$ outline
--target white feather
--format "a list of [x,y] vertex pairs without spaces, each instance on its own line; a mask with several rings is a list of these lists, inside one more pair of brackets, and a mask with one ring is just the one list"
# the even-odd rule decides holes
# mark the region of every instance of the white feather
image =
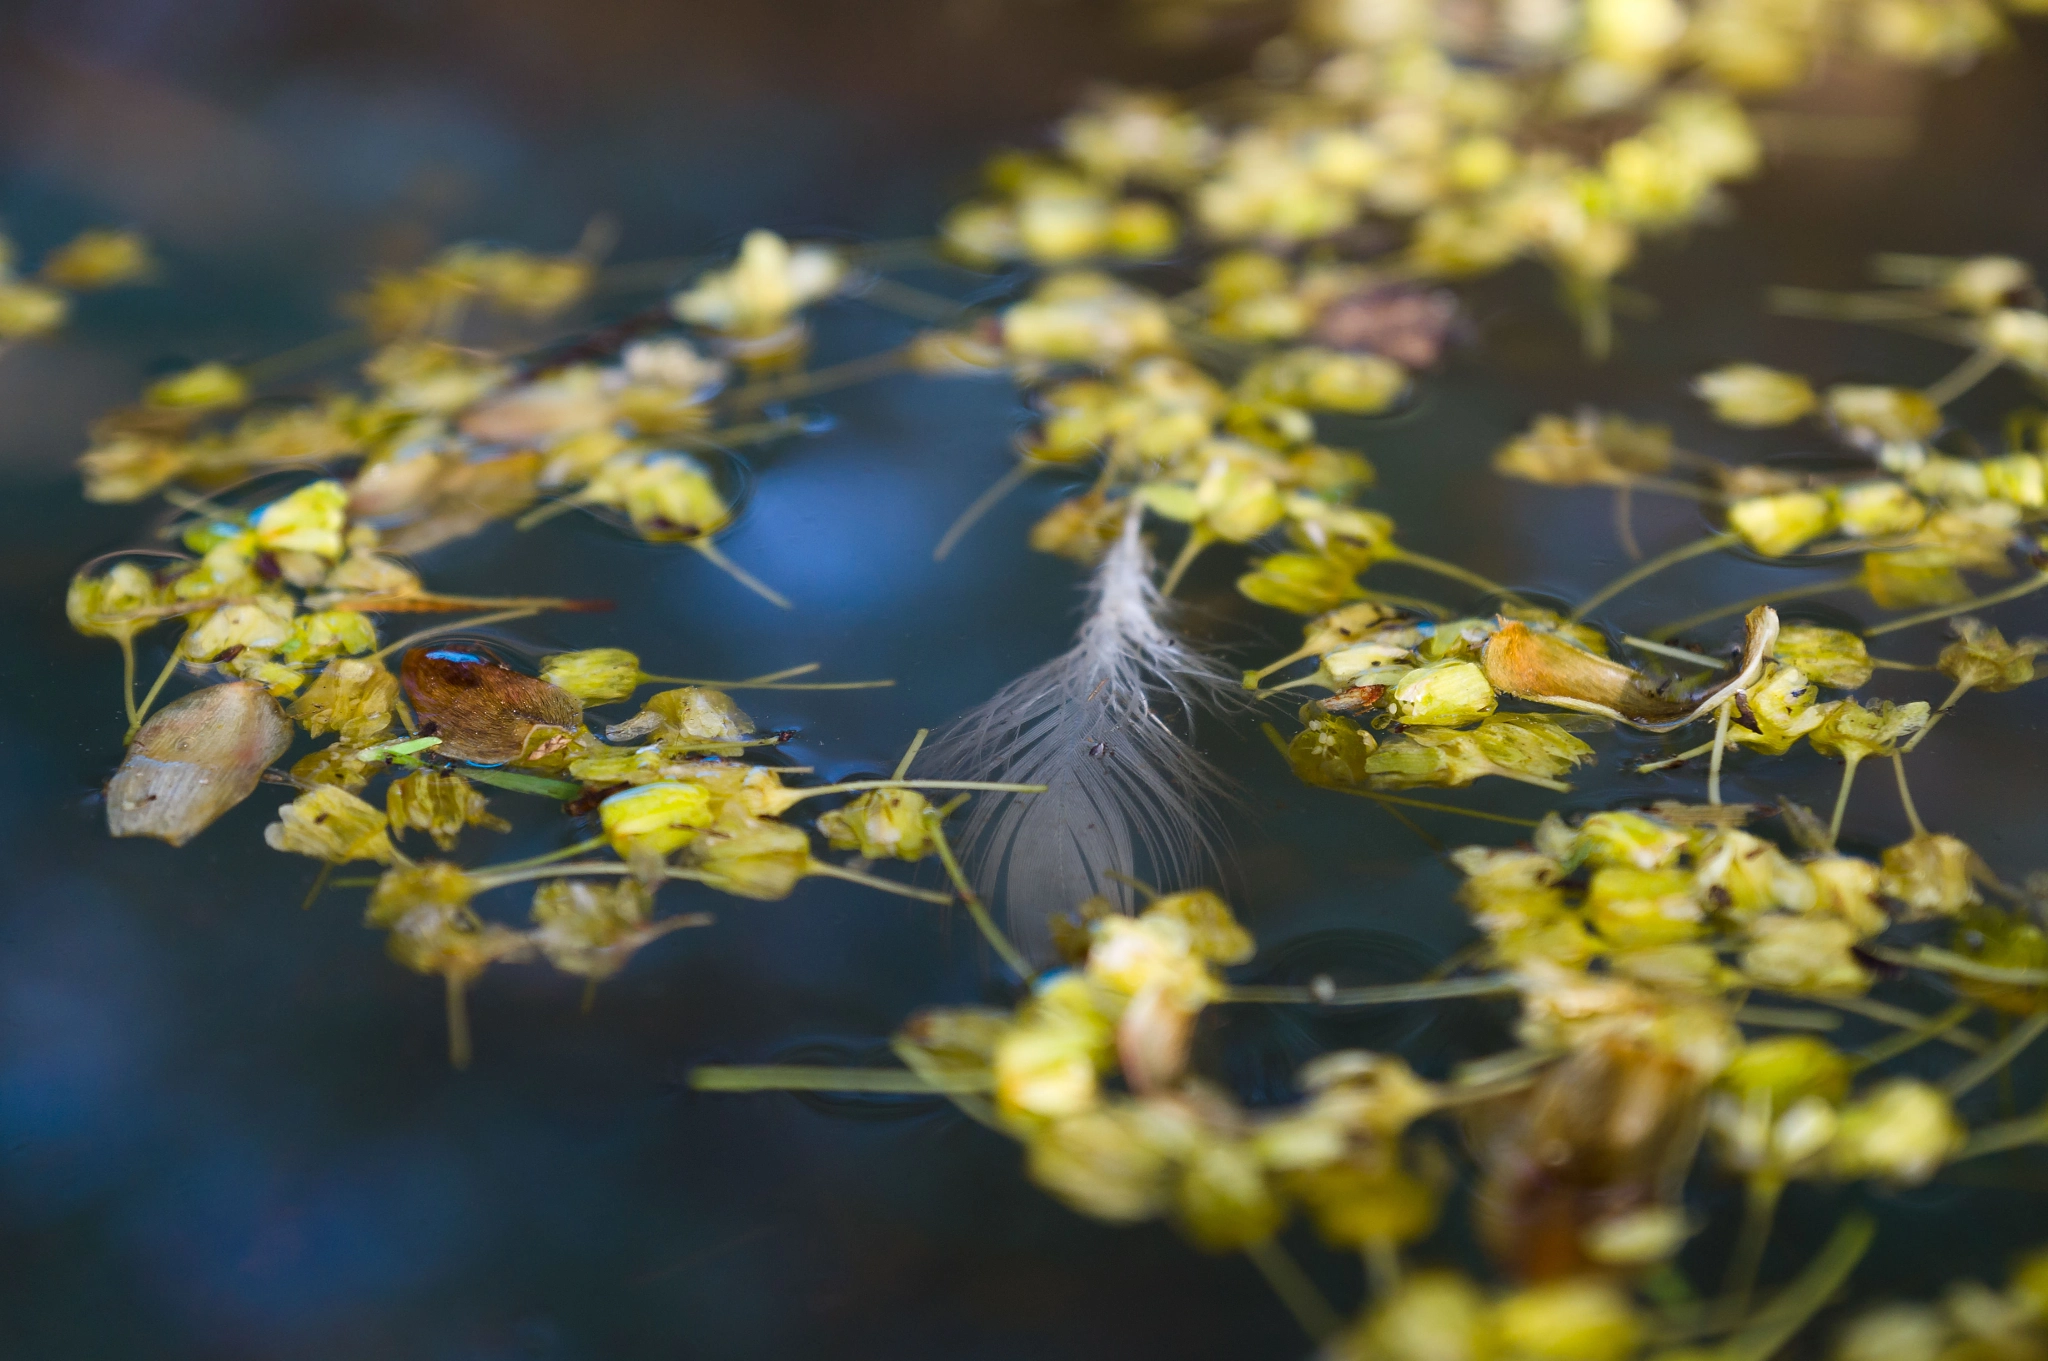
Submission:
[[981,797],[966,822],[961,848],[980,892],[1005,913],[1011,934],[1025,954],[1042,964],[1051,960],[1050,919],[1098,893],[1128,911],[1131,890],[1109,872],[1146,880],[1165,891],[1197,885],[1215,868],[1222,829],[1216,811],[1224,789],[1216,772],[1167,718],[1187,729],[1199,701],[1224,701],[1238,689],[1228,668],[1184,644],[1160,621],[1164,609],[1134,510],[1091,580],[1088,612],[1073,648],[1015,681],[946,729],[933,749],[935,764],[979,778],[1049,786],[1043,794]]

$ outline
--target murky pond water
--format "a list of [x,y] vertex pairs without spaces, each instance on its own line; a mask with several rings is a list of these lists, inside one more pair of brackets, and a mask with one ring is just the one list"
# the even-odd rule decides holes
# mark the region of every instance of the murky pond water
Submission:
[[[891,3],[852,17],[830,4],[642,9],[447,6],[325,26],[312,7],[22,6],[0,173],[0,217],[37,244],[112,214],[165,233],[169,287],[95,308],[60,346],[0,359],[0,595],[9,610],[0,737],[0,1261],[0,1354],[30,1358],[1166,1357],[1296,1354],[1300,1335],[1242,1259],[1201,1257],[1160,1226],[1114,1230],[1077,1218],[1018,1175],[1019,1151],[933,1099],[697,1095],[683,1075],[703,1062],[877,1062],[882,1040],[918,1007],[1005,998],[967,927],[934,909],[815,879],[780,904],[705,898],[718,923],[654,945],[583,1014],[577,981],[532,967],[497,970],[473,994],[476,1066],[448,1070],[437,984],[391,966],[346,890],[299,909],[312,869],[261,847],[277,799],[263,792],[185,850],[105,839],[95,791],[120,755],[112,649],[69,632],[59,602],[77,562],[147,534],[154,512],[83,505],[68,467],[86,421],[149,371],[203,356],[255,356],[311,334],[368,257],[411,232],[567,241],[591,210],[619,214],[627,257],[695,254],[758,222],[877,239],[925,229],[991,143],[1030,137],[1093,74],[1192,81],[1233,57],[1139,54],[1106,15],[1073,7]],[[1068,643],[1081,576],[1024,546],[1024,528],[1065,491],[1048,477],[1000,506],[943,565],[930,552],[946,523],[1004,469],[1025,412],[1007,381],[892,377],[820,400],[833,428],[758,459],[743,522],[720,545],[796,603],[779,613],[692,554],[637,544],[577,516],[520,535],[502,525],[429,559],[441,589],[610,597],[615,613],[524,621],[503,635],[534,649],[627,644],[663,672],[741,677],[817,659],[839,677],[894,676],[892,690],[749,697],[746,708],[825,778],[886,772],[916,728],[941,724]],[[1634,280],[1658,311],[1624,326],[1618,358],[1589,368],[1539,279],[1516,276],[1476,291],[1468,346],[1396,417],[1331,422],[1324,438],[1368,452],[1405,542],[1534,593],[1576,599],[1622,568],[1607,496],[1510,484],[1485,472],[1490,453],[1537,412],[1593,403],[1674,425],[1682,444],[1713,453],[1727,442],[1683,393],[1686,376],[1735,356],[1918,383],[1951,357],[1933,344],[1761,316],[1759,280],[1848,286],[1873,249],[2041,254],[2048,227],[2048,52],[2039,33],[1971,77],[1897,97],[1924,103],[1919,149],[1874,162],[1794,159],[1736,197],[1741,219],[1658,251]],[[1248,979],[1359,983],[1413,979],[1471,938],[1450,870],[1416,831],[1367,804],[1297,784],[1246,718],[1204,717],[1198,736],[1240,792],[1226,886],[1263,947]],[[1961,709],[1917,768],[1923,806],[2016,879],[2048,849],[2045,695],[2035,688]],[[1337,1044],[1399,1049],[1425,1072],[1501,1046],[1511,1011],[1476,1002],[1346,1017],[1233,1010],[1202,1041],[1247,1100],[1276,1099],[1302,1056]],[[1987,1274],[2040,1234],[2027,1163],[1877,1198],[1887,1237],[1858,1280],[1875,1292]],[[1247,666],[1293,647],[1292,623],[1235,595],[1236,554],[1199,561],[1183,589],[1189,630]],[[1625,617],[1643,626],[1775,586],[1786,571],[1728,558],[1692,565],[1631,597]],[[1827,802],[1838,768],[1810,754],[1730,770],[1730,797]],[[847,300],[820,316],[819,363],[900,343],[911,323]],[[1663,740],[1620,736],[1564,804],[1590,810],[1658,792],[1619,759]],[[1780,1242],[1783,1264],[1805,1261],[1834,1222],[1837,1193],[1795,1191]],[[1635,524],[1645,545],[1676,544],[1702,527],[1692,505],[1643,500]],[[1905,834],[1890,793],[1873,775],[1856,797],[1864,851]],[[1547,796],[1496,781],[1460,796],[1477,809],[1535,817]],[[579,834],[526,821],[503,857],[549,851]],[[1339,1302],[1356,1300],[1355,1263],[1303,1254]],[[2022,393],[1999,379],[1965,409],[1989,423]],[[1452,843],[1500,836],[1422,813],[1424,830]],[[916,281],[956,295],[1003,286],[937,272]],[[1926,693],[1892,675],[1879,694]]]

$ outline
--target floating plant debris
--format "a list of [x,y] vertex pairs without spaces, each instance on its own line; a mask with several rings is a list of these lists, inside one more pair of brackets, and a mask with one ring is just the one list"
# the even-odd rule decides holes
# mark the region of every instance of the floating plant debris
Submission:
[[292,728],[275,701],[260,685],[242,680],[202,689],[167,706],[141,726],[106,791],[108,829],[113,836],[148,836],[181,847],[254,791],[266,770],[290,747]]
[[[1530,259],[1552,270],[1589,356],[1611,351],[1619,280],[1646,243],[1707,221],[1766,154],[1749,106],[1852,54],[1912,68],[1963,66],[2005,33],[1997,6],[1924,0],[1373,4],[1309,2],[1249,77],[1199,101],[1111,90],[1072,113],[1047,152],[1002,154],[916,255],[1015,271],[969,306],[886,277],[897,251],[787,240],[763,229],[627,320],[486,347],[475,323],[563,322],[597,296],[604,232],[561,255],[458,244],[350,299],[367,352],[352,389],[282,390],[277,366],[201,363],[157,380],[95,426],[80,468],[93,501],[166,500],[179,553],[141,549],[88,564],[66,596],[73,627],[122,649],[129,751],[107,785],[109,831],[185,844],[267,779],[293,787],[264,833],[276,851],[377,870],[364,916],[399,965],[443,980],[451,1061],[470,1061],[466,993],[492,966],[540,960],[595,987],[665,935],[712,920],[661,898],[780,900],[816,876],[964,909],[1014,985],[1008,1005],[920,1011],[892,1039],[899,1067],[703,1067],[703,1089],[931,1093],[1021,1144],[1027,1176],[1080,1214],[1115,1224],[1165,1219],[1201,1250],[1244,1252],[1331,1359],[1577,1361],[1781,1355],[1848,1281],[1876,1229],[1854,1209],[1796,1273],[1764,1271],[1786,1188],[1916,1187],[1973,1160],[2048,1141],[2040,1112],[1991,1117],[1982,1093],[2048,1032],[2048,954],[2037,879],[2016,888],[1969,842],[1922,820],[1906,762],[1958,703],[2031,683],[2044,641],[2007,635],[1986,613],[2048,585],[2048,420],[2017,411],[1993,437],[1957,406],[1996,370],[2048,379],[2048,315],[2027,261],[1884,256],[1866,293],[1776,292],[1778,311],[1931,335],[1966,355],[1922,386],[1816,378],[1740,360],[1694,377],[1691,391],[1728,430],[1710,457],[1621,412],[1539,415],[1492,458],[1503,478],[1612,494],[1629,570],[1571,605],[1549,608],[1417,543],[1368,501],[1378,470],[1332,433],[1415,407],[1461,326],[1462,283]],[[649,673],[629,633],[519,669],[455,633],[599,601],[438,594],[398,556],[584,509],[703,558],[770,603],[799,608],[717,547],[743,505],[747,458],[826,424],[794,406],[849,383],[906,372],[930,379],[1006,375],[1030,406],[1012,464],[933,541],[944,559],[1001,498],[1043,473],[1075,479],[1028,541],[1094,574],[1076,644],[905,753],[891,778],[805,784],[728,690],[858,688],[888,681],[799,681],[810,665],[723,683]],[[1303,784],[1372,801],[1441,849],[1476,940],[1425,977],[1361,987],[1233,984],[1260,944],[1206,882],[1228,848],[1212,810],[1222,787],[1191,737],[1196,712],[1263,730]],[[1197,1043],[1212,1007],[1492,1007],[1512,1042],[1442,1074],[1397,1053],[1335,1049],[1300,1066],[1287,1105],[1245,1102]],[[1840,1340],[1841,1359],[2048,1354],[2048,1263],[2030,1255],[2007,1284],[1858,1314]],[[1300,648],[1244,671],[1177,635],[1172,599],[1196,564],[1226,557],[1242,597],[1307,619]],[[86,235],[23,279],[0,250],[0,338],[47,333],[73,291],[148,275],[139,237]],[[1773,566],[1854,565],[1664,623],[1618,624],[1643,581],[1722,553]],[[1705,758],[1703,778],[1640,808],[1506,813],[1411,794],[1493,781],[1520,800],[1547,799],[1594,761],[1668,771]],[[833,299],[907,313],[924,329],[887,351],[812,368],[810,310]],[[1723,780],[1768,781],[1799,744],[1844,765],[1831,810],[1723,800]],[[580,841],[523,860],[467,866],[452,857],[537,809],[587,820]],[[1349,1323],[1280,1245],[1296,1220],[1364,1268],[1364,1300]],[[1644,559],[1629,514],[1638,494],[1697,501],[1710,532]],[[1849,819],[1861,765],[1889,763],[1909,836],[1884,847]],[[1842,455],[1823,472],[1738,457],[1745,441],[1801,425]],[[1854,629],[1785,621],[1781,603],[1835,591],[1863,595],[1882,616]],[[1698,1245],[1716,1178],[1743,1189],[1726,1257],[1705,1265]],[[1443,845],[1408,813],[1512,828],[1513,844]],[[184,630],[138,701],[137,643],[172,620]],[[1864,695],[1878,670],[1938,673],[1925,700]],[[469,615],[385,643],[382,614]],[[1284,734],[1256,706],[1299,689],[1298,729]],[[935,858],[943,891],[885,877]],[[527,915],[509,918],[487,895],[529,883]],[[1452,1240],[1479,1245],[1460,1270],[1430,1265]],[[1448,604],[1386,589],[1429,575]],[[298,729],[325,741],[281,769]],[[199,687],[150,712],[176,676]]]

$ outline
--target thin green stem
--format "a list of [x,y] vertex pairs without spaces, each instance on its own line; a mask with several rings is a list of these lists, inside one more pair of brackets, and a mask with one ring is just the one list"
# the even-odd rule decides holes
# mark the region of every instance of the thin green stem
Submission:
[[699,537],[689,541],[689,546],[744,586],[779,608],[792,609],[793,605],[788,599],[730,559],[707,537]]
[[1317,654],[1317,649],[1312,645],[1306,645],[1262,668],[1245,672],[1243,680],[1243,689],[1256,690],[1265,677],[1294,663]]
[[147,718],[154,704],[171,676],[175,671],[180,660],[178,649],[174,646],[163,667],[135,711],[132,718],[133,726],[128,735],[132,740],[134,733]]
[[1937,947],[1925,945],[1909,950],[1868,943],[1858,947],[1878,959],[1910,967],[1989,982],[2029,987],[2048,987],[2048,969],[2015,968],[1985,964],[1960,954]]
[[1342,1328],[1342,1320],[1315,1285],[1276,1239],[1266,1239],[1247,1245],[1244,1251],[1284,1306],[1311,1340],[1320,1343],[1335,1335]]
[[[133,638],[128,633],[113,635],[122,656],[124,708],[128,722],[127,739],[131,741],[141,722],[135,699],[136,662]],[[173,657],[177,653],[174,646]]]
[[309,910],[328,885],[335,866],[331,861],[322,865],[306,895],[302,900],[301,907],[302,912]]
[[784,378],[765,380],[736,389],[725,396],[723,404],[732,409],[743,409],[816,394],[882,377],[899,371],[905,363],[905,351],[897,348]]
[[1828,830],[1828,845],[1831,849],[1836,844],[1844,817],[1846,806],[1862,756],[1852,751],[1845,759],[1845,768]]
[[1844,1284],[1875,1238],[1875,1222],[1861,1214],[1846,1217],[1807,1269],[1723,1345],[1717,1361],[1767,1361],[1778,1354]]
[[1915,837],[1926,836],[1926,829],[1914,803],[1908,783],[1904,767],[1902,754],[1894,752],[1892,759],[1902,806]]
[[1382,1300],[1389,1298],[1400,1286],[1403,1274],[1397,1243],[1387,1237],[1379,1236],[1367,1239],[1363,1246],[1363,1258],[1368,1283],[1373,1297]]
[[1183,546],[1174,560],[1160,586],[1160,593],[1165,596],[1173,595],[1182,577],[1200,553],[1215,541],[1215,536],[1199,524],[1191,527]]
[[801,800],[828,794],[893,788],[969,790],[986,792],[1043,793],[1048,789],[1047,785],[951,780],[891,780],[853,781],[824,786],[784,790],[784,804],[791,804]]
[[1851,1062],[1857,1069],[1879,1065],[1946,1034],[1967,1021],[1978,1010],[1974,1003],[1963,1001],[1956,1004],[1918,1025],[1901,1031],[1867,1047],[1851,1056]]
[[422,641],[448,633],[531,616],[541,612],[539,607],[523,606],[518,608],[497,611],[461,620],[444,622],[406,635],[368,655],[364,660],[374,663]]
[[2048,1142],[2048,1110],[2028,1116],[1983,1127],[1972,1134],[1961,1151],[1949,1159],[1951,1163],[1993,1154],[2036,1143]]
[[2005,358],[1997,351],[1986,346],[1977,350],[1949,373],[1924,389],[1924,395],[1934,406],[1943,407],[1959,398],[1999,368]]
[[1625,480],[1617,483],[1614,488],[1614,519],[1617,540],[1630,562],[1638,562],[1642,560],[1643,555],[1634,531],[1633,518],[1633,484]]
[[939,325],[956,322],[967,308],[963,303],[876,275],[851,292],[849,296],[918,321]]
[[1756,607],[1858,587],[1864,579],[1859,575],[1846,575],[1791,589],[1768,592],[1693,615],[1652,630],[1649,636],[1656,641],[1666,641],[1693,628],[1736,614],[1745,614]]
[[473,1052],[466,1002],[466,991],[469,975],[456,969],[444,973],[445,990],[444,994],[450,1066],[458,1071],[466,1069],[471,1063]]
[[1948,695],[1930,716],[1928,722],[1901,748],[1901,752],[1911,752],[1944,716],[1949,713],[1974,684],[1973,679],[1965,678],[1957,681]]
[[1235,986],[1227,989],[1221,1001],[1233,1003],[1309,1004],[1336,1006],[1373,1006],[1461,998],[1499,996],[1518,992],[1520,985],[1511,975],[1496,974],[1456,979],[1346,988],[1319,988],[1312,986]]
[[943,830],[943,815],[940,809],[928,809],[924,816],[936,851],[949,877],[976,926],[992,950],[1020,979],[1029,980],[1036,974],[1022,954],[999,928],[967,878]]
[[480,877],[520,871],[544,865],[554,864],[586,852],[599,849],[607,845],[607,838],[601,835],[563,848],[539,855],[501,864],[480,867],[471,873]]
[[1643,562],[1601,588],[1575,608],[1568,617],[1573,622],[1578,622],[1601,604],[1651,576],[1679,563],[1715,552],[1739,540],[1739,536],[1732,532],[1722,532],[1689,542]]
[[1949,618],[1955,615],[1974,611],[2021,597],[2048,585],[2048,571],[2044,571],[2011,587],[1951,605],[1888,621],[1865,630],[1865,638],[1879,636],[1903,629]]
[[513,521],[516,532],[525,532],[571,511],[582,507],[585,503],[574,493],[549,501],[522,515]]
[[1733,700],[1721,704],[1717,713],[1708,778],[1708,801],[1711,806],[1721,806],[1721,773],[1728,729],[1733,708]]
[[1952,1100],[1959,1098],[1987,1079],[2002,1072],[2044,1033],[2048,1031],[2048,1012],[2040,1012],[2026,1017],[1976,1059],[1949,1074],[1942,1085]]
[[[625,863],[616,861],[580,861],[563,864],[551,864],[503,872],[473,872],[471,878],[479,893],[518,883],[547,878],[570,877],[581,875],[627,875],[633,872]],[[686,877],[695,879],[700,877],[672,869],[667,872],[668,877]]]
[[1049,465],[1038,460],[1023,459],[983,492],[961,513],[947,530],[933,551],[933,561],[944,561],[975,524],[1006,497],[1025,482],[1040,469]]
[[813,875],[834,878],[892,894],[942,906],[951,905],[952,899],[950,895],[919,889],[814,858],[807,863],[806,872]]
[[741,689],[755,689],[785,691],[830,691],[893,687],[896,682],[892,679],[851,682],[832,682],[784,683],[788,678],[813,672],[819,669],[821,664],[814,662],[739,681],[730,681],[650,675],[643,673],[639,676],[640,683],[646,683],[699,686],[724,690]]
[[1395,593],[1360,588],[1361,598],[1426,615],[1436,620],[1452,616],[1456,612],[1441,603],[1418,597]]
[[1635,767],[1635,772],[1639,774],[1651,773],[1678,765],[1715,750],[1717,743],[1711,740],[1677,755],[1653,762],[1648,762]]
[[693,433],[676,434],[665,437],[668,441],[685,448],[700,450],[722,450],[764,443],[786,435],[803,433],[807,427],[807,420],[793,416]]
[[1736,1010],[1735,1019],[1740,1023],[1782,1029],[1828,1032],[1838,1029],[1842,1023],[1842,1018],[1832,1012],[1814,1009],[1783,1008],[1745,1003]]
[[1774,1222],[1777,1208],[1784,1186],[1783,1178],[1771,1173],[1754,1173],[1747,1179],[1744,1212],[1735,1246],[1731,1255],[1724,1291],[1736,1316],[1746,1315]]
[[1831,996],[1823,1000],[1833,1008],[1909,1031],[1929,1030],[1929,1037],[1972,1053],[1981,1053],[1988,1047],[1987,1042],[1968,1030],[1960,1029],[1960,1020],[1944,1027],[1934,1024],[1942,1017],[1929,1017],[1911,1009],[1860,996]]
[[1515,594],[1493,581],[1450,562],[1395,546],[1386,560],[1400,563],[1466,584],[1487,595],[1496,595],[1511,599],[1519,599]]
[[252,388],[259,387],[298,370],[327,363],[340,358],[365,344],[368,337],[364,327],[351,327],[316,339],[256,361],[241,368],[241,375]]
[[929,729],[920,728],[892,773],[891,778],[899,781],[903,779],[929,734]]
[[777,1091],[814,1091],[918,1094],[975,1093],[994,1090],[994,1077],[988,1072],[924,1075],[905,1069],[786,1065],[758,1065],[750,1066],[703,1066],[689,1072],[690,1087],[698,1090],[742,1093]]
[[1689,663],[1705,670],[1716,670],[1720,664],[1718,660],[1690,650],[1661,643],[1624,633],[1621,640],[1632,648]]

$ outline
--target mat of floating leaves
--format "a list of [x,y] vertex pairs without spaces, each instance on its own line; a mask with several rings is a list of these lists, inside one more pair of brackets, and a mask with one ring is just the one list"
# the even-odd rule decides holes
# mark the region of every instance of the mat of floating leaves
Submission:
[[[2048,424],[2016,416],[1996,457],[1959,459],[1939,444],[1953,401],[1999,366],[2048,376],[2048,319],[2024,262],[1886,257],[1877,291],[1841,296],[1781,289],[1781,309],[1938,335],[1968,354],[1924,389],[1836,383],[1741,363],[1699,377],[1696,393],[1738,430],[1811,422],[1869,467],[1814,476],[1702,457],[1619,415],[1543,417],[1496,458],[1504,476],[1615,492],[1624,545],[1633,494],[1694,498],[1722,522],[1559,613],[1401,542],[1394,521],[1365,505],[1372,463],[1319,439],[1318,419],[1396,410],[1455,336],[1456,281],[1533,258],[1555,270],[1591,353],[1613,344],[1612,288],[1644,239],[1695,223],[1762,155],[1743,99],[1790,87],[1845,48],[1908,65],[1959,65],[2001,36],[1997,9],[1837,0],[1796,16],[1767,5],[1605,0],[1555,8],[1305,5],[1257,100],[1192,108],[1161,95],[1105,94],[1061,124],[1056,153],[999,157],[936,243],[957,261],[1035,270],[1016,295],[979,313],[882,277],[892,252],[795,243],[758,231],[650,312],[566,342],[539,332],[603,286],[599,240],[561,257],[459,245],[351,300],[367,353],[356,390],[256,407],[293,361],[176,373],[97,425],[82,467],[93,500],[167,499],[184,554],[123,553],[82,570],[66,601],[73,626],[121,647],[129,751],[107,786],[109,831],[185,845],[266,779],[294,787],[264,836],[277,851],[378,868],[365,913],[400,965],[445,979],[451,1057],[469,1057],[464,991],[494,963],[539,957],[594,984],[700,913],[658,913],[666,883],[773,900],[814,874],[962,905],[1022,986],[1013,1008],[925,1011],[895,1036],[899,1069],[702,1068],[702,1088],[936,1091],[1024,1146],[1028,1175],[1081,1213],[1118,1223],[1167,1218],[1201,1249],[1246,1252],[1332,1356],[1622,1358],[1697,1339],[1729,1358],[1774,1355],[1842,1285],[1873,1235],[1853,1214],[1802,1271],[1758,1300],[1758,1271],[1779,1197],[1791,1181],[1918,1185],[1953,1163],[2048,1138],[2042,1118],[1966,1119],[1968,1099],[2048,1029],[2048,946],[2031,906],[1959,838],[1923,826],[1904,760],[1964,696],[2028,684],[2046,642],[2007,638],[1977,614],[2047,584]],[[744,454],[811,428],[794,401],[898,369],[1015,378],[1036,413],[1013,468],[935,541],[941,558],[1003,494],[1042,470],[1085,470],[1092,481],[1033,527],[1032,547],[1107,568],[1143,521],[1179,538],[1159,593],[1210,550],[1241,553],[1244,596],[1309,618],[1302,648],[1244,676],[1245,691],[1322,690],[1272,742],[1306,784],[1400,808],[1469,812],[1411,791],[1498,778],[1561,792],[1616,725],[1671,736],[1666,766],[1708,758],[1702,802],[1525,822],[1525,844],[1451,851],[1479,944],[1437,978],[1368,989],[1236,987],[1226,974],[1257,947],[1213,892],[1144,890],[1134,915],[1092,897],[1049,928],[1058,959],[1033,959],[1000,928],[924,789],[1028,797],[1044,786],[997,778],[908,779],[923,733],[890,779],[805,786],[726,691],[791,684],[808,667],[726,684],[650,676],[623,646],[553,656],[532,675],[436,626],[383,642],[384,615],[463,613],[462,629],[601,602],[440,595],[400,561],[495,523],[587,511],[696,552],[777,606],[789,601],[720,551]],[[1210,1006],[1416,1006],[1495,996],[1515,1009],[1517,1048],[1431,1081],[1391,1053],[1330,1052],[1301,1069],[1297,1105],[1248,1111],[1194,1062],[1194,1026]],[[2005,1287],[1866,1315],[1843,1338],[1844,1357],[2048,1351],[2038,1256]],[[1589,624],[1651,574],[1737,549],[1792,566],[1852,556],[1859,570],[1629,633]],[[0,337],[48,332],[73,291],[146,277],[147,248],[122,233],[87,233],[28,278],[0,274]],[[1752,830],[1765,810],[1721,801],[1724,767],[1779,758],[1801,741],[1845,764],[1831,818],[1787,803],[1776,840]],[[842,295],[942,323],[895,352],[812,371],[805,309]],[[1690,1233],[1685,1182],[1719,1169],[1748,1188],[1726,1280],[1695,1289],[1674,1263]],[[1450,1210],[1452,1126],[1462,1126],[1478,1188],[1471,1227],[1499,1275],[1405,1270],[1402,1256]],[[588,840],[525,862],[413,858],[422,833],[442,856],[549,804],[593,819]],[[1888,760],[1914,834],[1871,861],[1837,847],[1858,766]],[[1294,1217],[1367,1264],[1369,1303],[1346,1324],[1277,1244]],[[1853,589],[1893,616],[1857,633],[1780,621],[1780,600]],[[1853,698],[1880,667],[1943,672],[1948,694],[1901,705]],[[1364,583],[1376,567],[1427,572],[1488,607],[1468,612]],[[1955,1000],[1931,1015],[1876,996],[1890,970],[1931,979]],[[139,701],[134,640],[164,623],[184,633]],[[1886,659],[1865,640],[1952,619],[1954,642]],[[917,890],[865,866],[939,858],[952,891]],[[480,897],[535,884],[525,923],[487,916]],[[1747,618],[1724,654],[1681,641],[1734,614]],[[586,709],[640,696],[632,714],[593,728]],[[1934,1077],[1892,1071],[1906,1053],[1941,1055]],[[1379,251],[1347,250],[1366,224],[1390,229]],[[478,344],[479,329],[535,327],[512,344]],[[843,799],[806,826],[791,817],[811,798]],[[328,741],[280,767],[300,731]],[[201,686],[157,707],[174,676]]]

